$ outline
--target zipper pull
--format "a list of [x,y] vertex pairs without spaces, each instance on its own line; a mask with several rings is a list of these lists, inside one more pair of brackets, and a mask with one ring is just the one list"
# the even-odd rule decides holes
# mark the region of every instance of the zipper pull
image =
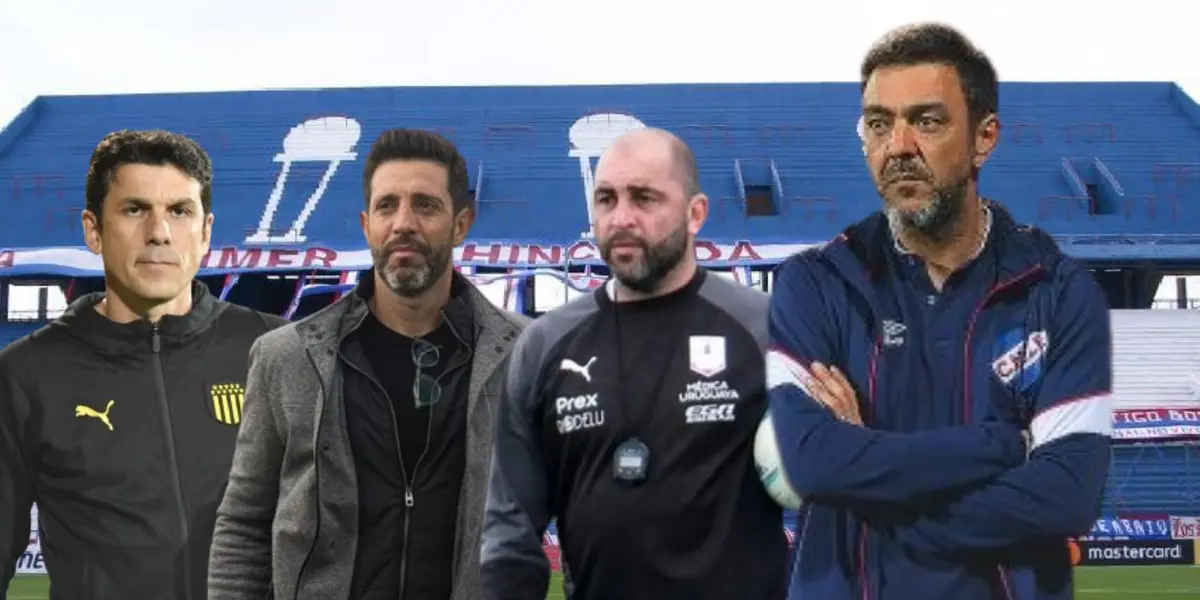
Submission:
[[405,495],[405,503],[406,507],[413,507],[414,503],[414,495],[411,488],[406,488]]
[[161,346],[157,322],[152,327],[152,353],[159,353],[161,349]]

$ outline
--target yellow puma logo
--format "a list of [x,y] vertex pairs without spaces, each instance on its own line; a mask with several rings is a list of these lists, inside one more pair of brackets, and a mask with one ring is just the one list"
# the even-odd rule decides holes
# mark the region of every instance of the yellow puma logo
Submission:
[[82,405],[78,405],[75,410],[75,415],[77,418],[82,417],[88,417],[98,419],[111,431],[113,431],[113,426],[109,418],[108,414],[114,404],[114,400],[109,400],[103,413],[98,412],[90,407]]

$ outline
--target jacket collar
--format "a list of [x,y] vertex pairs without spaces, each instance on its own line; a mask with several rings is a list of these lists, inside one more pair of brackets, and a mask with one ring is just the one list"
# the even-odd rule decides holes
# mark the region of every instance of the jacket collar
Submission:
[[[95,292],[78,297],[52,325],[105,354],[123,354],[137,351],[139,347],[148,348],[155,327],[149,321],[142,319],[127,323],[118,323],[99,313],[95,306],[105,297],[105,292]],[[213,297],[207,286],[198,279],[191,282],[192,308],[185,315],[169,315],[162,317],[157,325],[157,332],[164,346],[179,345],[205,330],[223,312],[227,305]]]
[[[478,339],[485,328],[503,324],[509,327],[502,335],[515,337],[520,327],[514,316],[508,316],[494,305],[464,276],[456,270],[452,272],[450,301],[443,307],[443,313],[454,333],[463,343],[472,344]],[[333,341],[340,341],[355,330],[365,318],[369,309],[367,301],[375,294],[375,271],[370,270],[362,276],[352,293],[347,294],[332,305],[306,318],[298,324],[299,330],[307,345],[311,346]]]
[[[473,341],[475,336],[474,326],[473,301],[467,290],[475,291],[473,286],[457,270],[452,270],[450,297],[442,309],[443,315],[460,342],[469,343]],[[357,300],[347,311],[339,328],[343,335],[354,330],[367,314],[369,301],[376,291],[375,274],[373,268],[365,276],[361,277],[352,294]]]
[[[991,226],[980,256],[987,255],[994,261],[1001,279],[1006,280],[1041,269],[1047,269],[1061,255],[1056,243],[1047,233],[1034,227],[1018,225],[1005,207],[995,201],[983,200],[991,215]],[[887,253],[896,253],[896,242],[885,214],[880,211],[849,227],[827,247],[827,253],[839,270],[861,272],[865,270],[872,280],[887,274],[892,264]]]

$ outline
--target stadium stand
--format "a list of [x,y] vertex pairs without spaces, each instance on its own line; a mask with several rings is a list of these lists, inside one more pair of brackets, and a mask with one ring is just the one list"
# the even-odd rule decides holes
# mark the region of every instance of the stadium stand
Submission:
[[1156,310],[1116,310],[1111,312],[1114,340],[1114,395],[1117,407],[1123,409],[1146,408],[1200,408],[1200,312]]
[[[860,113],[857,83],[684,85],[478,88],[396,88],[37,98],[0,135],[0,309],[7,309],[8,284],[55,286],[68,299],[102,286],[100,261],[83,248],[79,221],[88,156],[99,138],[117,129],[163,128],[191,135],[211,152],[216,172],[214,240],[201,275],[214,291],[229,300],[297,318],[317,310],[348,289],[370,262],[356,216],[362,206],[361,159],[382,129],[401,126],[437,130],[456,143],[468,158],[478,218],[469,241],[456,251],[460,266],[499,304],[536,315],[596,286],[606,276],[590,239],[588,209],[594,164],[611,139],[628,130],[649,125],[674,130],[696,150],[703,187],[714,202],[697,250],[702,263],[742,282],[769,290],[771,266],[792,252],[829,239],[847,224],[877,209],[880,202],[865,172],[856,126]],[[982,191],[1005,204],[1019,219],[1049,230],[1069,253],[1089,263],[1115,311],[1117,434],[1105,514],[1200,515],[1200,401],[1195,393],[1200,363],[1200,315],[1182,310],[1148,311],[1165,273],[1200,273],[1200,107],[1174,83],[1006,83],[1001,89],[1002,144],[983,172]],[[0,322],[0,346],[39,324]]]
[[[1114,344],[1114,409],[1136,416],[1141,408],[1147,415],[1171,410],[1194,417],[1200,414],[1200,312],[1187,310],[1116,310],[1112,313]],[[1105,514],[1159,514],[1192,515],[1200,514],[1200,455],[1194,443],[1195,436],[1177,435],[1182,440],[1192,439],[1191,443],[1135,444],[1115,446],[1106,493]],[[1178,419],[1180,427],[1188,419]]]
[[45,322],[31,321],[22,322],[20,321],[0,323],[0,348],[1,348],[43,326]]
[[[591,166],[609,138],[646,123],[676,131],[696,149],[703,187],[716,202],[705,235],[720,250],[741,240],[759,246],[820,243],[845,224],[877,209],[878,201],[864,170],[855,128],[859,113],[856,84],[688,85],[576,87],[371,89],[167,95],[38,98],[0,136],[0,194],[13,217],[0,224],[5,248],[76,247],[85,160],[96,140],[113,129],[163,127],[193,135],[213,153],[217,173],[218,251],[213,262],[263,268],[273,255],[221,254],[225,249],[267,244],[333,250],[357,248],[358,157],[382,129],[400,125],[438,130],[457,143],[471,162],[471,184],[480,209],[474,245],[465,255],[472,262],[494,265],[529,263],[551,266],[586,228]],[[1072,253],[1091,260],[1200,257],[1199,216],[1190,200],[1200,194],[1200,158],[1195,154],[1200,108],[1174,84],[1013,84],[1002,88],[1005,141],[984,171],[984,192],[1004,201],[1019,219],[1040,224],[1071,246]],[[320,252],[298,255],[281,268],[319,265],[327,256]],[[13,275],[40,265],[29,257],[11,265]],[[512,256],[510,246],[494,251],[489,242],[530,245]]]

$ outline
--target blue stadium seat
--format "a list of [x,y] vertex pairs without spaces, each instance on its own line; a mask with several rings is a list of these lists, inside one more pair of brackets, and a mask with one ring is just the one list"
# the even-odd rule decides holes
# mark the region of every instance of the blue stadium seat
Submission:
[[1194,445],[1158,445],[1116,446],[1113,450],[1113,457],[1106,489],[1103,514],[1153,514],[1200,515],[1200,449]]

